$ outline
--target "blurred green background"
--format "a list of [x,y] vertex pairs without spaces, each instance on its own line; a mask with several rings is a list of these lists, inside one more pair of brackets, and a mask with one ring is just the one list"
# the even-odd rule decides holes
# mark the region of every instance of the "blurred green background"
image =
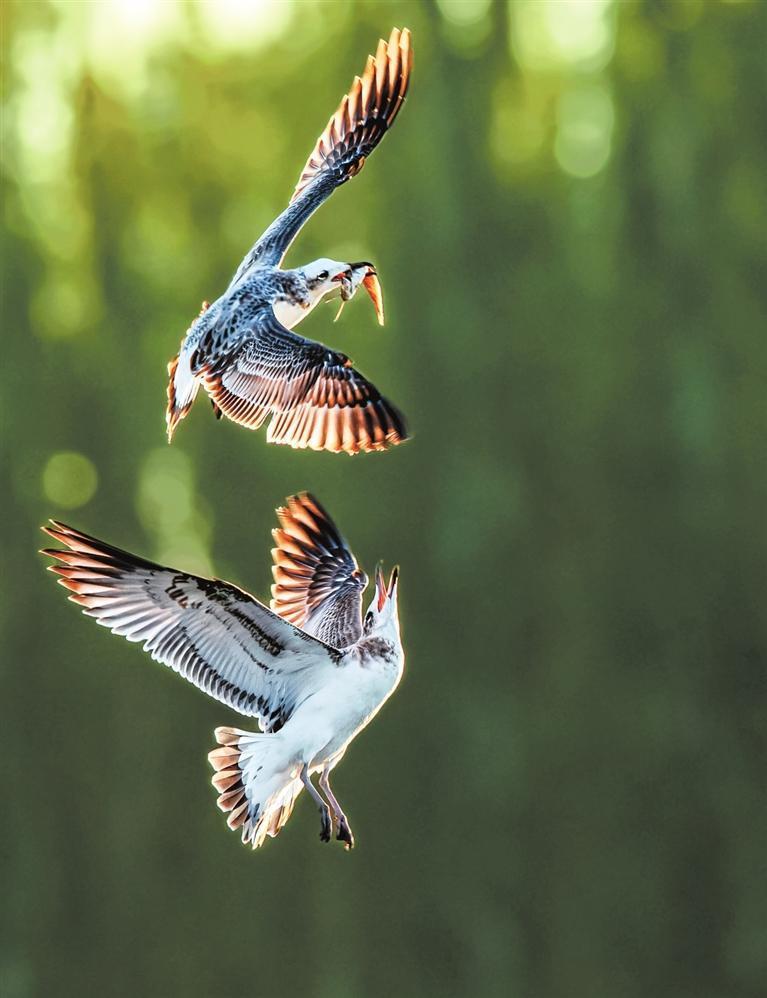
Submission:
[[[764,2],[447,1],[431,2],[24,2],[4,2],[4,512],[2,747],[0,995],[24,996],[448,996],[757,998],[767,982],[767,518],[767,279],[767,6]],[[305,798],[282,835],[252,855],[217,812],[206,759],[214,727],[237,717],[75,612],[44,570],[38,526],[51,515],[171,565],[220,574],[267,598],[273,509],[289,492],[312,489],[333,513],[363,565],[399,561],[407,674],[398,693],[349,752],[334,781],[358,837],[355,853],[318,843],[318,816]],[[164,441],[165,365],[204,298],[216,298],[255,237],[285,204],[314,140],[376,41],[396,24],[413,29],[416,65],[408,107],[360,177],[339,191],[302,234],[289,259],[373,259],[382,275],[389,323],[380,331],[362,294],[332,326],[333,305],[316,312],[300,330],[347,352],[408,415],[415,439],[392,453],[351,458],[265,446],[265,435],[215,421],[201,398],[170,449]]]

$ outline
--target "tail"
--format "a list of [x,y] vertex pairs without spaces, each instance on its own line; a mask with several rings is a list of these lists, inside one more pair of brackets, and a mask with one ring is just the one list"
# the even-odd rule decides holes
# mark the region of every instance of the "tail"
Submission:
[[180,352],[168,365],[169,382],[167,392],[168,403],[166,414],[167,433],[169,444],[172,440],[173,434],[178,423],[186,416],[196,397],[199,387],[199,382],[192,373],[188,356]]
[[210,752],[208,758],[215,771],[211,781],[220,795],[217,802],[220,809],[230,813],[227,822],[231,829],[242,828],[242,841],[255,849],[262,845],[266,836],[275,837],[289,818],[302,785],[293,766],[286,759],[283,741],[278,734],[256,734],[229,727],[220,727],[215,730],[216,740],[221,747]]

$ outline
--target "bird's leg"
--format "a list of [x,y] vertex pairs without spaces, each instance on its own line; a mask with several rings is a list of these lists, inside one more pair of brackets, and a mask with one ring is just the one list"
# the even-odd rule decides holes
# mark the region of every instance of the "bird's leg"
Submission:
[[354,847],[354,838],[348,820],[333,793],[329,783],[330,766],[326,764],[320,777],[319,784],[328,801],[333,812],[333,816],[337,824],[337,839],[345,843],[345,847],[348,851]]
[[300,779],[314,800],[320,810],[321,820],[321,830],[320,835],[321,841],[326,842],[330,841],[332,830],[332,822],[328,805],[311,782],[308,765],[304,765],[301,770]]

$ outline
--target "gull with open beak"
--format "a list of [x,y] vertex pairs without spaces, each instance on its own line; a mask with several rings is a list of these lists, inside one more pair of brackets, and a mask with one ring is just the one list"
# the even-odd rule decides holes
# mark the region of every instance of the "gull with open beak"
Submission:
[[254,430],[270,419],[267,440],[300,448],[352,453],[381,450],[408,439],[403,416],[352,364],[346,355],[290,331],[325,297],[340,291],[341,309],[362,283],[374,305],[379,323],[383,324],[382,293],[376,269],[369,263],[346,263],[324,258],[294,269],[282,269],[285,253],[304,224],[335,189],[357,174],[393,123],[405,99],[413,66],[410,31],[394,29],[387,42],[380,40],[375,56],[370,56],[362,76],[357,77],[317,142],[302,172],[290,204],[267,229],[244,258],[225,293],[201,311],[185,335],[178,355],[170,362],[166,421],[169,441],[203,386],[217,414]]
[[[329,776],[355,736],[369,723],[400,682],[404,665],[397,606],[398,569],[394,569],[387,585],[380,565],[376,571],[374,598],[363,619],[361,609],[367,579],[328,514],[314,497],[302,492],[277,511],[280,527],[274,530],[272,609],[237,586],[158,565],[55,521],[43,530],[65,547],[42,551],[59,562],[50,567],[85,614],[132,642],[140,642],[153,659],[167,665],[209,695],[244,716],[258,718],[261,734],[225,726],[215,730],[219,747],[209,754],[219,807],[228,814],[228,827],[241,830],[242,840],[255,848],[282,829],[304,787],[320,809],[322,841],[329,841],[333,830],[348,850],[354,843],[351,827],[330,786]],[[310,778],[320,773],[316,787]]]

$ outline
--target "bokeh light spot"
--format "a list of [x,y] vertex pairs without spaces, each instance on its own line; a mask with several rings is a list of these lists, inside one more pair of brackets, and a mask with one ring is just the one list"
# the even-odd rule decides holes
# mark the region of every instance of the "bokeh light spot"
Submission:
[[557,134],[555,142],[555,156],[560,166],[566,173],[579,178],[586,178],[596,175],[604,168],[610,156],[614,115],[612,100],[606,88],[595,83],[576,87],[563,93],[559,101]]
[[148,529],[163,532],[172,531],[174,526],[191,514],[193,502],[193,489],[192,472],[189,459],[179,448],[153,449],[147,457],[141,470],[138,487],[137,509],[143,523]]
[[459,26],[471,25],[485,18],[490,8],[490,0],[437,0],[437,4],[443,16],[448,20]]
[[491,27],[491,20],[490,16],[491,4],[490,0],[437,0],[437,5],[442,15],[446,38],[455,50],[466,55],[473,53],[481,46],[489,35]]
[[549,71],[569,68],[596,73],[607,65],[614,51],[614,28],[612,14],[612,0],[519,0],[511,5],[512,25],[511,44],[516,57],[525,69]]
[[55,339],[66,338],[79,334],[88,324],[91,317],[87,297],[66,274],[53,271],[48,274],[41,285],[36,290],[30,302],[30,314],[31,324],[36,334],[44,338]]
[[85,456],[77,452],[65,451],[53,454],[46,463],[42,478],[43,490],[46,498],[62,508],[73,509],[83,506],[92,498],[98,488],[98,475],[95,465]]
[[200,508],[196,499],[193,469],[189,457],[177,447],[152,449],[145,460],[140,473],[137,494],[137,510],[144,525],[155,538],[156,557],[164,564],[178,565],[188,570],[206,575],[212,574],[208,550],[211,528],[210,519]]
[[160,538],[156,554],[158,561],[163,564],[182,567],[186,571],[205,576],[211,576],[215,573],[209,555],[207,542],[208,526],[200,517],[194,517],[190,522],[166,538]]
[[290,24],[294,11],[293,3],[288,0],[203,0],[193,8],[200,21],[204,36],[214,47],[252,50],[264,47],[282,35]]

